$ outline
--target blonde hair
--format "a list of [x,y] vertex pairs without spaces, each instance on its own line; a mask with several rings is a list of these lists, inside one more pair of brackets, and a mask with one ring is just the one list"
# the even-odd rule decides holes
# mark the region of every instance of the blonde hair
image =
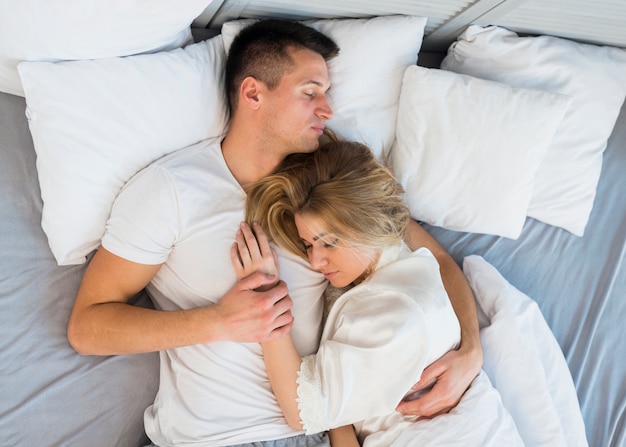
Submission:
[[246,209],[246,221],[259,223],[272,241],[281,247],[305,258],[307,254],[296,228],[294,218],[295,214],[305,214],[314,218],[323,225],[326,231],[334,234],[345,243],[355,246],[378,249],[390,244],[395,244],[404,239],[410,217],[408,209],[403,199],[403,190],[390,171],[376,160],[369,148],[357,142],[340,141],[331,137],[330,141],[311,153],[290,154],[273,174],[257,182],[249,191]]

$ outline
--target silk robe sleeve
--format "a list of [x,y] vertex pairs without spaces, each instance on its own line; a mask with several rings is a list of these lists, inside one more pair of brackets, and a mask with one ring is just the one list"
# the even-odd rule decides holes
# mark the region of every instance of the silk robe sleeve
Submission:
[[303,358],[298,380],[298,403],[303,424],[307,433],[313,433],[355,422],[374,416],[390,414],[420,376],[427,363],[429,342],[424,322],[425,315],[421,307],[414,299],[399,291],[359,290],[356,297],[352,289],[350,298],[336,302],[333,312],[338,316],[327,323],[323,339],[317,354]]

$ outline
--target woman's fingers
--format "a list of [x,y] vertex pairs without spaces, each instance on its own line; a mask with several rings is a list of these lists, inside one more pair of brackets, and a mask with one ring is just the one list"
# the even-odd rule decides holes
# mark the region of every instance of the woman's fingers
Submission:
[[[239,229],[236,234],[236,242],[231,250],[231,258],[237,272],[239,278],[245,277],[255,271],[259,271],[272,274],[278,275],[279,269],[276,254],[272,248],[266,235],[258,223],[254,223],[252,228],[247,223],[242,222]],[[236,260],[240,265],[242,270],[237,270]]]
[[261,226],[261,225],[256,222],[253,222],[253,230],[256,236],[256,240],[262,256],[272,256],[272,250],[269,243],[267,236]]
[[242,234],[250,256],[252,260],[262,258],[262,255],[257,238],[248,224],[244,222],[240,223],[240,229]]
[[251,253],[248,245],[249,243],[243,230],[243,225],[240,225],[240,229],[236,233],[236,241],[239,251],[239,255],[244,265],[251,262],[251,260],[253,257]]

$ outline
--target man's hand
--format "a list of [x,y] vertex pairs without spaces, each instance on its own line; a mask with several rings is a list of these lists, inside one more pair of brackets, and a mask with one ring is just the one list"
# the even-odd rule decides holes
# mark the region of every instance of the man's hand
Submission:
[[[259,342],[271,340],[288,334],[291,329],[293,318],[291,311],[293,303],[289,296],[287,287],[284,282],[278,282],[275,276],[257,272],[240,281],[224,295],[218,303],[208,308],[217,313],[218,328],[212,341],[219,339],[238,342]],[[258,291],[257,289],[273,284],[270,290]]]
[[274,284],[278,281],[276,276],[256,273],[238,282],[215,304],[188,309],[164,311],[127,304],[128,300],[149,283],[161,266],[138,264],[122,258],[100,247],[90,262],[78,292],[68,326],[68,339],[76,351],[84,355],[114,355],[150,352],[218,341],[255,342],[273,339],[287,334],[291,328],[293,318],[291,314],[292,301],[288,295],[287,285],[280,283],[267,292],[257,292],[257,288]]
[[[412,387],[413,392],[424,389],[424,393],[414,400],[404,400],[397,406],[396,410],[403,414],[420,416],[428,418],[433,417],[439,414],[446,413],[456,406],[471,383],[478,374],[482,360],[482,351],[463,350],[459,349],[447,353],[427,367],[422,374],[419,382]],[[476,355],[480,355],[481,359],[475,359]],[[431,389],[426,388],[434,383]]]

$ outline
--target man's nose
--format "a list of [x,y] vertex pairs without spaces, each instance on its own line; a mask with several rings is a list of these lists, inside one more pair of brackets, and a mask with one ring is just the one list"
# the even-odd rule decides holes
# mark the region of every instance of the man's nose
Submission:
[[330,120],[333,116],[333,112],[327,97],[325,94],[320,97],[320,102],[318,105],[316,113],[317,115],[325,120]]

